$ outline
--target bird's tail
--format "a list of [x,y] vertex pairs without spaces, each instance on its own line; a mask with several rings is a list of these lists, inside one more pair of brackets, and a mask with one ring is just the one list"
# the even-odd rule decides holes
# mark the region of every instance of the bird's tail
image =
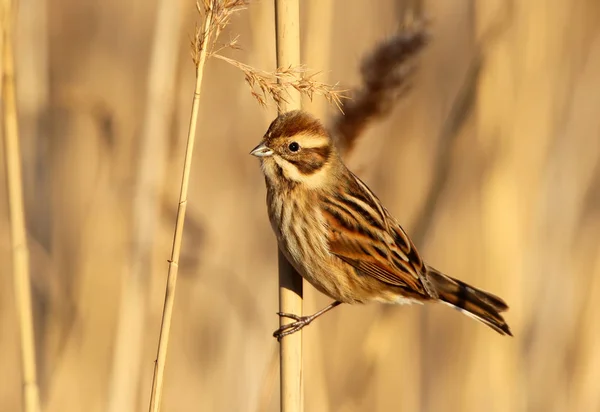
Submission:
[[428,272],[429,278],[438,293],[440,300],[445,303],[457,309],[467,315],[487,325],[502,335],[512,335],[508,325],[500,313],[509,309],[508,305],[500,298],[494,295],[479,289],[473,287],[459,280],[447,276],[433,268],[429,267]]

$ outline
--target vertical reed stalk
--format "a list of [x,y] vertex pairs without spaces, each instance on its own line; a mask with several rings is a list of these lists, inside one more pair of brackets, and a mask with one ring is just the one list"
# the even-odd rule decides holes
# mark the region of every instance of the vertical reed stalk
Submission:
[[[282,412],[298,412],[303,410],[302,387],[302,331],[282,338],[280,346],[280,404]],[[277,67],[299,66],[300,62],[299,2],[299,0],[275,0],[277,63]],[[281,312],[302,315],[302,279],[291,266],[279,251],[279,307]],[[301,99],[300,92],[291,89],[289,98],[279,106],[280,113],[301,108]],[[291,321],[282,317],[279,324],[283,325]]]
[[207,56],[207,49],[209,45],[210,29],[213,18],[213,7],[207,7],[202,33],[203,39],[202,45],[195,60],[196,66],[196,80],[189,127],[180,193],[171,256],[169,263],[168,273],[165,297],[157,355],[154,371],[149,411],[158,412],[160,408],[164,376],[164,370],[175,294],[179,260],[182,242],[184,222],[187,204],[189,181],[197,124],[200,101],[200,95],[204,68]]
[[34,331],[29,272],[29,255],[25,223],[21,167],[15,85],[15,76],[13,46],[13,3],[9,0],[5,0],[2,4],[1,14],[2,26],[2,89],[5,156],[10,217],[13,275],[17,311],[19,319],[23,393],[23,407],[25,412],[40,412],[39,390],[37,380]]

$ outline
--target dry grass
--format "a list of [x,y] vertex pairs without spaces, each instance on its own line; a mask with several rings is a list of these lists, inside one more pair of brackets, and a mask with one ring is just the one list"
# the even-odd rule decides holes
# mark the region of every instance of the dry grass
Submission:
[[[250,87],[253,95],[262,106],[266,105],[265,100],[268,96],[274,100],[282,111],[300,108],[300,95],[305,95],[312,99],[315,94],[321,95],[340,108],[341,94],[334,87],[315,81],[313,75],[307,77],[305,68],[300,65],[299,56],[299,3],[280,3],[279,8],[286,11],[276,16],[277,26],[284,28],[278,33],[277,41],[278,68],[272,72],[261,71],[233,59],[222,56],[218,52],[226,48],[235,49],[237,45],[237,38],[216,49],[217,42],[222,31],[228,26],[233,15],[247,7],[248,0],[203,0],[195,3],[202,22],[201,27],[197,26],[192,43],[192,60],[196,69],[196,79],[186,146],[186,151],[171,254],[169,265],[156,362],[153,379],[149,410],[155,412],[160,410],[166,358],[170,333],[186,211],[187,207],[190,176],[200,103],[200,96],[205,63],[209,57],[219,58],[239,69],[244,73],[246,82]],[[282,411],[302,411],[301,334],[282,344],[281,355]],[[285,304],[286,291],[280,291],[281,311],[301,314],[301,286],[291,291],[300,294],[300,306]],[[281,289],[286,289],[293,283],[293,279],[282,279],[288,276],[300,277],[290,272],[291,266],[285,262],[286,270],[280,269]],[[126,298],[135,297],[140,292],[127,293]],[[256,92],[255,85],[260,89],[260,94]],[[136,298],[139,305],[144,301]],[[117,365],[121,365],[121,360],[117,359]],[[296,32],[290,28],[294,25]]]
[[24,412],[40,412],[40,400],[37,373],[34,326],[31,292],[29,253],[26,228],[20,143],[18,123],[14,54],[14,17],[16,13],[16,6],[11,0],[5,0],[0,3],[0,54],[2,58],[0,62],[0,94],[2,98],[2,111],[4,160],[6,168],[7,192],[10,225],[12,280],[18,318],[19,339],[20,341],[21,377],[23,408]]
[[290,90],[296,90],[298,93],[306,95],[311,101],[315,95],[322,96],[331,104],[334,105],[341,111],[342,105],[342,99],[346,98],[343,93],[346,91],[336,89],[337,85],[330,85],[320,82],[315,79],[318,73],[310,73],[307,68],[300,64],[280,67],[271,72],[256,69],[248,65],[227,57],[217,54],[212,56],[227,62],[240,70],[244,73],[246,83],[250,86],[251,94],[261,106],[266,107],[268,98],[272,99],[277,105],[280,110],[284,107],[289,107],[294,105],[291,100],[290,95]]
[[[301,330],[297,333],[280,340],[279,348],[280,412],[302,412],[304,407],[303,346],[303,334]],[[298,67],[301,61],[300,54],[300,0],[276,0],[274,4],[275,8],[276,63],[278,67]],[[279,312],[284,313],[292,313],[299,316],[303,316],[303,280],[277,247]],[[288,89],[289,99],[276,99],[279,114],[292,110],[302,109],[301,92],[306,89],[295,87]],[[299,76],[288,70],[288,75],[277,78],[277,87],[285,87],[286,81],[296,82]],[[294,320],[280,317],[278,325],[282,326]],[[277,96],[284,97],[280,91]],[[245,79],[248,83],[248,74]]]
[[197,8],[199,13],[203,13],[202,28],[197,28],[193,45],[192,57],[195,67],[196,78],[192,102],[192,111],[189,124],[178,205],[171,254],[169,261],[165,299],[161,323],[156,362],[153,379],[149,410],[155,412],[160,410],[166,358],[168,348],[179,265],[183,236],[183,232],[187,206],[190,177],[198,119],[200,100],[205,63],[209,52],[218,38],[220,31],[228,24],[231,14],[245,5],[244,1],[231,1],[203,0],[203,11],[198,1]]
[[[516,338],[504,340],[480,325],[443,307],[390,307],[377,333],[366,333],[381,315],[380,305],[341,308],[304,330],[305,411],[528,411],[597,411],[600,407],[599,330],[594,302],[600,300],[598,231],[600,51],[600,6],[593,0],[516,4],[507,12],[504,2],[422,2],[432,36],[410,81],[412,91],[383,118],[366,126],[348,161],[410,232],[414,232],[436,177],[439,147],[447,146],[446,177],[419,245],[428,262],[448,273],[503,296],[512,306],[507,316]],[[17,94],[22,134],[22,155],[40,391],[45,412],[106,411],[108,406],[124,270],[130,263],[134,199],[147,106],[148,73],[157,12],[151,3],[140,0],[101,3],[59,0],[48,4],[46,29],[40,32],[22,31],[31,21],[20,21],[19,32],[37,35],[17,37]],[[164,411],[255,411],[260,402],[264,412],[279,410],[277,390],[269,401],[261,388],[277,344],[270,335],[277,326],[277,291],[275,244],[265,213],[263,180],[255,160],[247,155],[276,113],[275,105],[261,110],[250,94],[241,71],[214,59],[207,66],[199,114],[199,131],[191,182],[163,396]],[[194,79],[186,39],[198,18],[183,9],[174,77],[173,105],[168,110],[163,162],[155,165],[162,175],[147,279],[148,302],[140,350],[141,361],[135,411],[147,407],[169,248],[190,109]],[[303,61],[322,72],[324,83],[339,83],[342,90],[361,83],[359,63],[381,39],[395,34],[399,15],[408,2],[351,0],[333,3],[323,35],[326,57],[312,57],[318,46],[303,38]],[[273,3],[262,1],[233,16],[220,38],[239,38],[244,51],[225,49],[217,53],[261,69],[275,68]],[[22,411],[18,323],[11,278],[3,265],[0,278],[0,411]],[[449,145],[442,142],[445,127],[479,54],[481,58],[472,98]],[[0,201],[0,259],[11,261],[8,202]],[[305,306],[321,307],[328,300],[307,287]],[[496,35],[482,42],[500,14],[508,19]],[[47,48],[50,54],[45,65],[31,64],[32,56]],[[4,153],[0,158],[0,193],[6,193]],[[47,81],[34,73],[47,66]],[[46,98],[34,97],[46,87]]]
[[428,35],[423,24],[415,23],[409,27],[405,27],[392,37],[381,42],[364,60],[361,67],[361,87],[354,92],[353,98],[344,104],[344,113],[337,116],[335,124],[335,132],[340,148],[344,153],[352,151],[355,143],[369,124],[388,115],[400,98],[405,95],[410,86],[410,79],[416,68],[415,58],[427,43]]

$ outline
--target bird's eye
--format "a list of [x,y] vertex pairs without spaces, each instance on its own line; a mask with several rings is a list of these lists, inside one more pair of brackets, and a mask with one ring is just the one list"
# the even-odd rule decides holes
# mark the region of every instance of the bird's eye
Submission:
[[291,142],[288,147],[291,152],[296,152],[300,149],[300,145],[296,142]]

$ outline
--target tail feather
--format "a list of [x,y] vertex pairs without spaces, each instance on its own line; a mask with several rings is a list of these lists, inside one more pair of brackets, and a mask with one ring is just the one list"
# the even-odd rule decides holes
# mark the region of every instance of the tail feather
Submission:
[[469,316],[487,325],[501,334],[513,336],[508,325],[500,313],[506,311],[509,307],[501,298],[489,293],[471,286],[459,280],[449,277],[430,267],[428,271],[429,278],[437,291],[441,301],[459,310]]

